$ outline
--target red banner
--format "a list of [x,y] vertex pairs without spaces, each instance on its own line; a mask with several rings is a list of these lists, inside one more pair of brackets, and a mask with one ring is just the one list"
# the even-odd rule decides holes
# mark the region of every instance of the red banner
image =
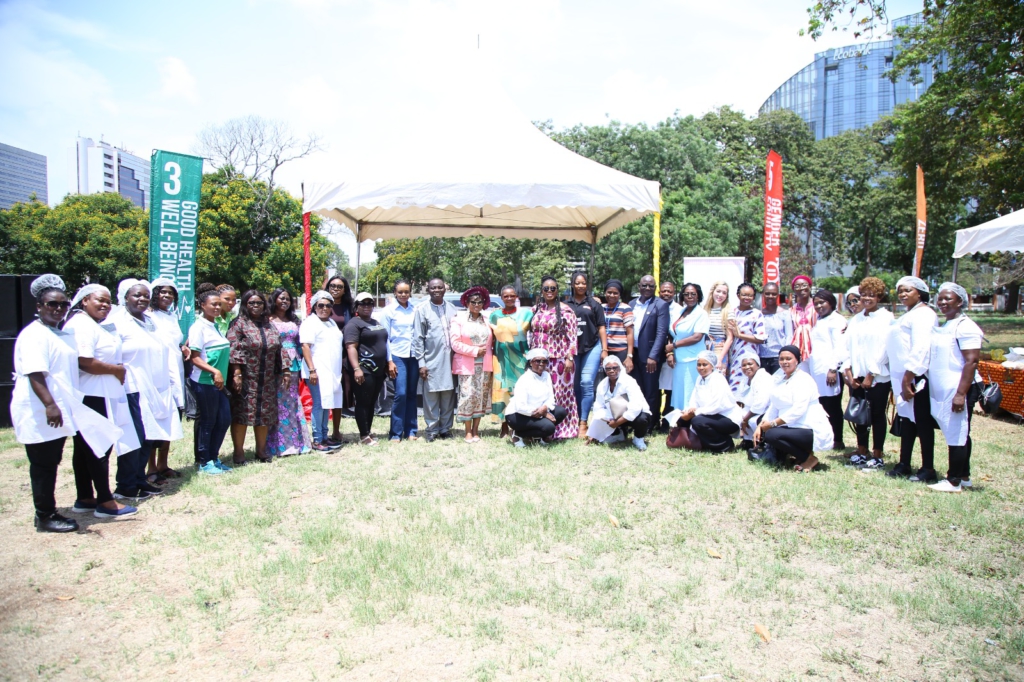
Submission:
[[917,164],[916,171],[916,196],[917,200],[916,215],[916,237],[915,235],[916,248],[912,275],[919,278],[923,259],[923,255],[927,230],[926,207],[925,187],[923,169]]
[[780,243],[782,218],[783,186],[782,164],[780,155],[771,149],[767,157],[766,170],[764,237],[764,243],[763,282],[766,284],[770,282],[780,284]]
[[311,239],[310,214],[308,211],[303,214],[303,247],[306,311],[307,317],[310,313],[310,302],[312,294],[311,267],[310,247]]

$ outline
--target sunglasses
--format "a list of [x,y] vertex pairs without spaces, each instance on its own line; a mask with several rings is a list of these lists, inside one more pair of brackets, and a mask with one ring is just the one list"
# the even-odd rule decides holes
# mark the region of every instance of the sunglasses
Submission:
[[345,285],[341,284],[333,284],[329,285],[328,289],[333,290],[343,290],[345,289]]
[[548,360],[546,359],[534,358],[536,359],[534,359],[530,361],[531,363],[548,364]]
[[546,292],[556,292],[558,291],[558,287],[556,286],[545,286],[541,289]]
[[318,304],[314,307],[317,309],[331,309],[334,307],[330,304],[325,304]]
[[56,310],[67,309],[69,306],[69,302],[67,301],[60,302],[56,301],[49,301],[44,304],[48,309],[52,310]]
[[252,307],[261,307],[266,306],[264,302],[260,300],[250,300],[247,304],[247,306]]
[[607,365],[609,366],[605,366],[604,370],[606,373],[613,372],[618,372],[619,370],[619,366],[617,365]]
[[372,306],[374,305],[373,301],[364,299],[357,302],[356,301],[356,306],[360,307],[365,306]]

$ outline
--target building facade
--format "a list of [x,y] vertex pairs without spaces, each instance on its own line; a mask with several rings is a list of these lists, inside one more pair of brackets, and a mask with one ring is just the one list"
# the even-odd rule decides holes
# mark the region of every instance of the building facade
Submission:
[[0,143],[0,209],[8,209],[15,203],[30,201],[32,195],[45,205],[48,201],[47,178],[47,158],[42,155],[8,145]]
[[116,192],[144,210],[149,209],[150,175],[150,162],[127,151],[113,146],[102,140],[95,142],[90,138],[79,137],[74,148],[69,153],[69,175],[72,184],[70,191],[76,194],[87,194],[105,192]]
[[[892,112],[896,106],[917,100],[933,82],[935,71],[930,64],[921,65],[921,83],[915,84],[905,75],[894,83],[886,77],[900,48],[900,40],[889,39],[832,49],[816,54],[813,62],[799,71],[777,89],[760,107],[760,114],[785,108],[795,112],[811,127],[816,139],[828,138],[849,130],[866,127]],[[892,26],[919,25],[923,19],[920,13],[892,20]]]

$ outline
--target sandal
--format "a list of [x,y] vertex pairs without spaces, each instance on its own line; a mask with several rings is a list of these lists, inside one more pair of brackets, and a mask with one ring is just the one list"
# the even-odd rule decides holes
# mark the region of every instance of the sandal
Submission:
[[152,485],[158,486],[162,486],[168,482],[166,478],[157,473],[153,473],[146,476],[146,481]]
[[255,456],[255,461],[266,464],[271,463],[273,462],[273,458],[269,457],[264,458],[264,457]]
[[168,478],[181,478],[182,474],[179,472],[169,467],[168,467],[156,472],[161,476]]

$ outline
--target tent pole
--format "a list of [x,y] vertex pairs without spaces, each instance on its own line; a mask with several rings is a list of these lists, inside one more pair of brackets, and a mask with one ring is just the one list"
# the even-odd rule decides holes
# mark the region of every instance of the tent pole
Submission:
[[954,261],[952,273],[952,282],[956,284],[958,272],[959,259],[955,257]]
[[359,291],[359,275],[361,255],[361,224],[357,223],[356,231],[357,249],[356,267],[354,280],[355,284],[354,288],[357,294]]
[[591,231],[589,277],[590,281],[593,281],[595,274],[595,258],[596,250],[597,228],[592,226]]
[[661,279],[660,274],[661,246],[661,214],[660,209],[663,208],[663,202],[659,196],[659,211],[654,214],[653,243],[653,275],[656,287],[660,286]]

